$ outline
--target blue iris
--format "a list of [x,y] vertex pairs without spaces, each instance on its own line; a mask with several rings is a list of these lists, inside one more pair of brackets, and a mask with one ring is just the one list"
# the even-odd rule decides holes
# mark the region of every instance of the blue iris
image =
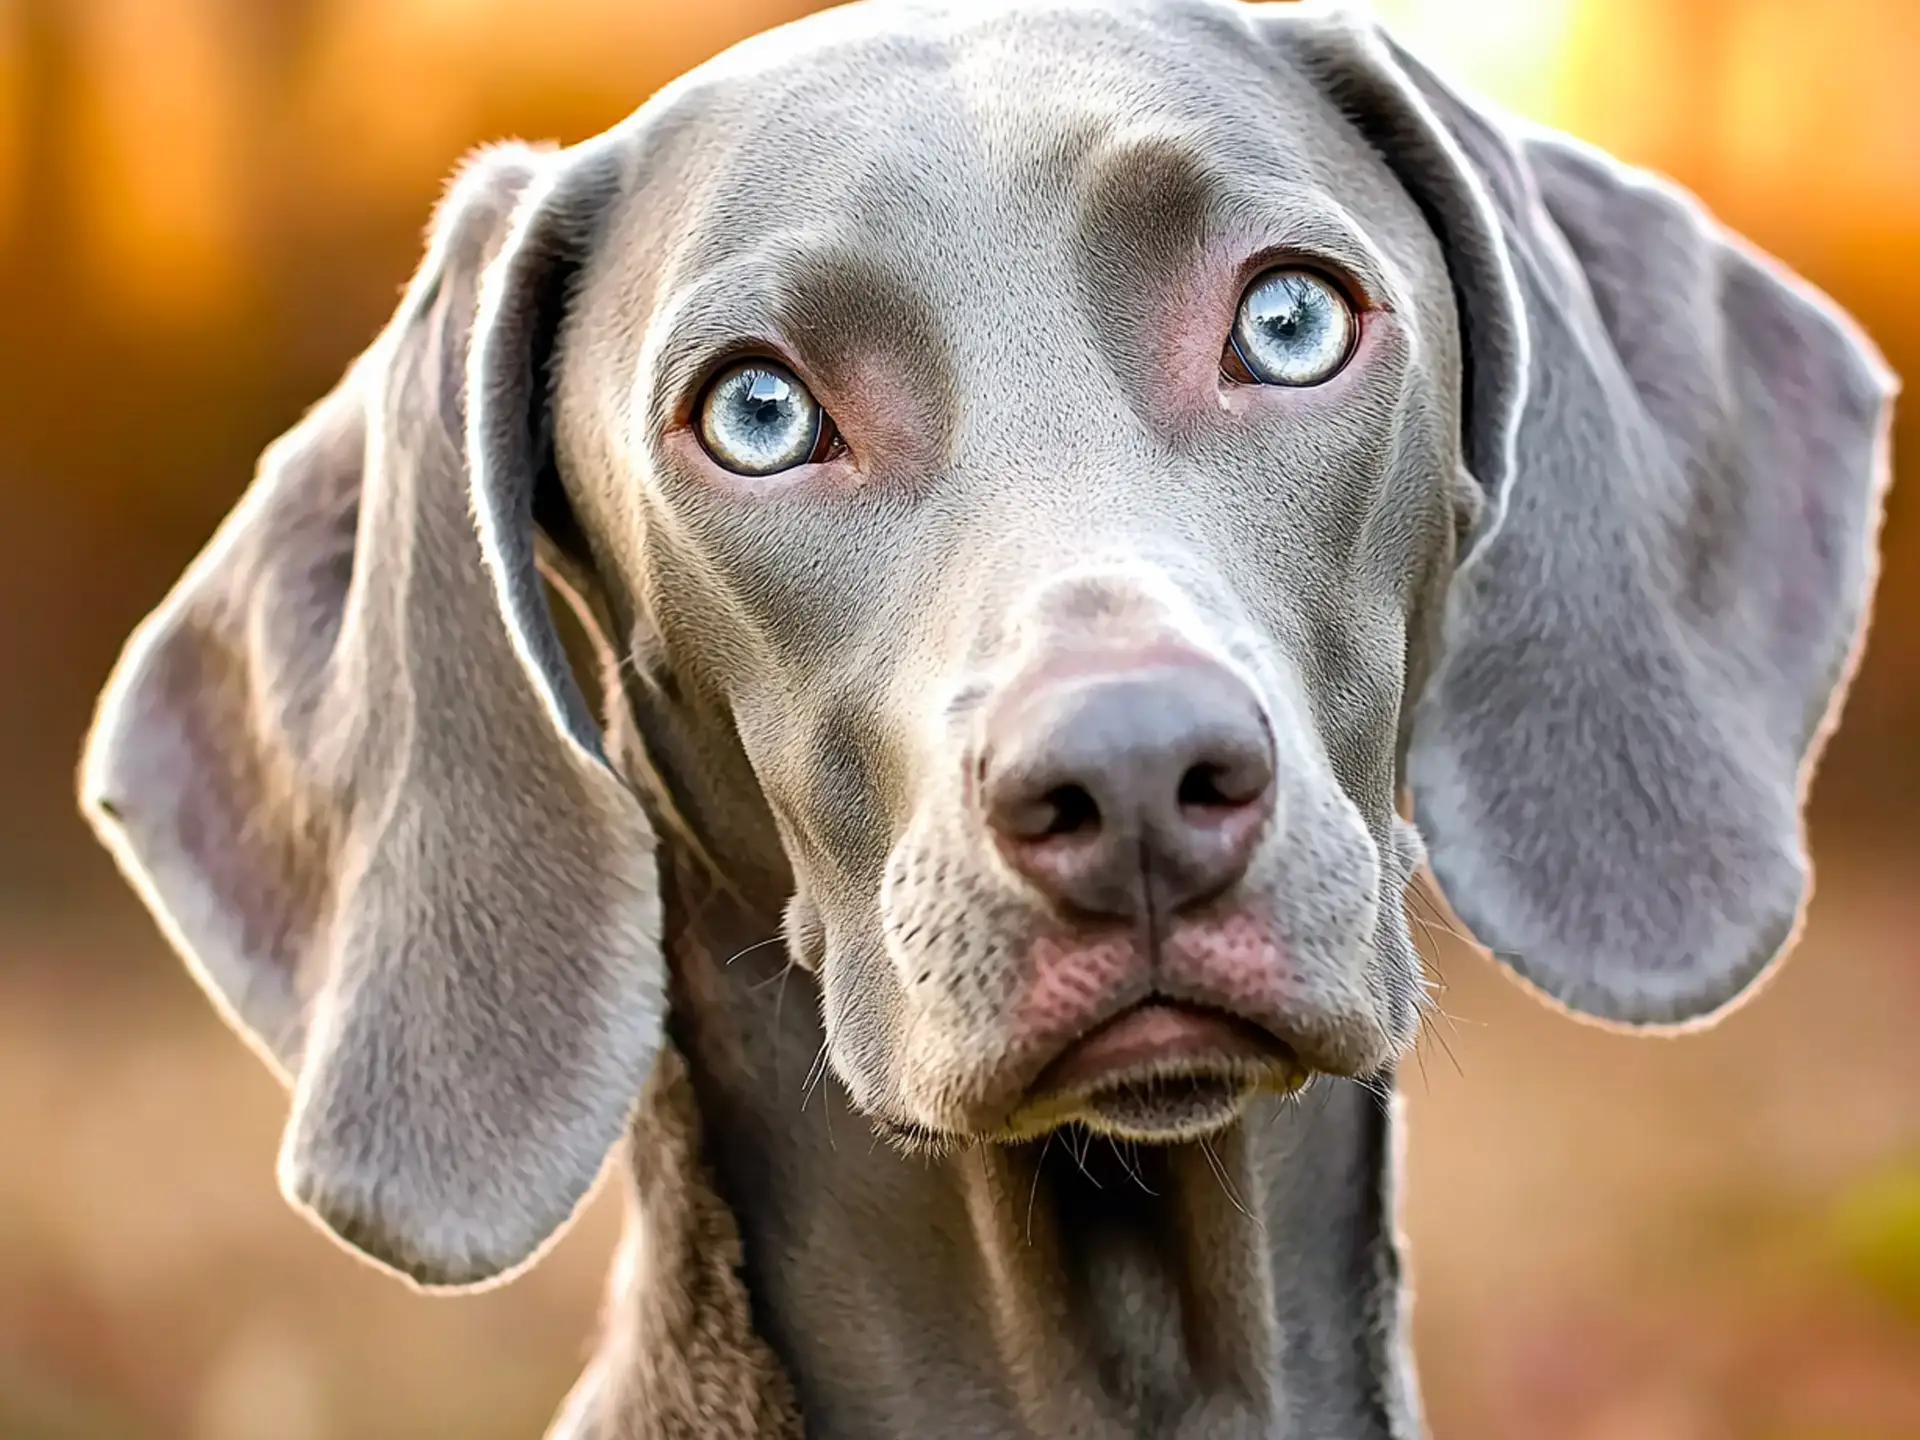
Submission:
[[1279,269],[1267,272],[1250,285],[1242,299],[1230,340],[1235,352],[1253,379],[1271,385],[1302,386],[1320,383],[1341,369],[1352,347],[1357,322],[1348,303],[1331,282],[1312,272],[1298,269]]
[[786,369],[770,361],[756,360],[737,364],[722,372],[709,388],[700,408],[699,426],[702,443],[717,462],[736,473],[753,476],[769,475],[796,467],[812,457],[819,440],[824,412],[804,386]]

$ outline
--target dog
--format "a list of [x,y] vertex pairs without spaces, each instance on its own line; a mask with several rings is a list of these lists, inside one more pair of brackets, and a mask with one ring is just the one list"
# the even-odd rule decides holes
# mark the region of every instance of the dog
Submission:
[[1414,1041],[1426,996],[1402,901],[1423,864],[1480,943],[1549,1001],[1602,1023],[1667,1029],[1708,1022],[1758,985],[1792,940],[1808,889],[1803,793],[1853,668],[1871,598],[1894,380],[1852,321],[1669,184],[1462,96],[1365,15],[1337,4],[1182,0],[878,2],[836,9],[755,38],[675,82],[611,132],[564,150],[503,144],[463,166],[395,316],[331,394],[266,451],[251,489],[125,651],[104,692],[81,769],[84,810],[224,1017],[292,1087],[278,1178],[288,1198],[343,1244],[423,1289],[487,1286],[535,1263],[612,1163],[631,1200],[598,1348],[550,1436],[1413,1437],[1423,1432],[1395,1229],[1394,1067]]

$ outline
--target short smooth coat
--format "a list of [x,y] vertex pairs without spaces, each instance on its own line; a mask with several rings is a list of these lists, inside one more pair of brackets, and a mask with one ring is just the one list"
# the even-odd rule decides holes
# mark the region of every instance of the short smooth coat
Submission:
[[[598,1352],[553,1436],[1411,1437],[1422,1433],[1394,1221],[1393,1067],[1413,1043],[1425,997],[1402,897],[1424,862],[1479,941],[1550,1000],[1601,1021],[1668,1028],[1711,1019],[1754,987],[1791,941],[1807,891],[1803,789],[1852,669],[1872,587],[1893,380],[1837,308],[1716,224],[1679,189],[1468,99],[1346,6],[1187,0],[875,2],[776,29],[693,71],[607,134],[561,151],[502,145],[463,166],[395,318],[330,395],[272,447],[229,520],[129,646],[104,695],[82,771],[86,811],[218,1007],[293,1089],[279,1179],[291,1200],[344,1243],[422,1287],[484,1286],[533,1263],[613,1162],[633,1201]],[[985,841],[968,782],[994,698],[1062,649],[1170,644],[1215,657],[1257,695],[1277,755],[1274,816],[1234,893],[1255,956],[1221,1002],[1281,1035],[1320,1076],[1300,1097],[1250,1096],[1233,1122],[1181,1144],[1108,1147],[1021,1121],[1032,1028],[1065,1003],[1045,956],[1088,939],[1020,884]],[[1220,353],[1246,280],[1278,256],[1335,271],[1364,296],[1361,340],[1344,371],[1312,389],[1229,384]],[[779,358],[834,416],[846,453],[761,481],[713,465],[691,423],[705,377],[739,354]],[[1153,939],[1175,961],[1228,943],[1198,922]],[[583,686],[561,636],[599,656]],[[1114,973],[1146,962],[1119,936]]]

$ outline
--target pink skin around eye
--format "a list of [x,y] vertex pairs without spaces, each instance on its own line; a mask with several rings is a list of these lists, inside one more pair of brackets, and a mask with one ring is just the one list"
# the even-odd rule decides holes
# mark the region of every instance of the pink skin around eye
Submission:
[[714,487],[742,498],[765,500],[819,500],[852,493],[868,486],[879,472],[909,476],[925,473],[942,458],[938,452],[950,427],[950,416],[933,412],[929,400],[916,394],[906,377],[879,357],[860,357],[842,365],[833,387],[816,383],[789,364],[828,415],[840,439],[829,459],[765,476],[738,475],[715,462],[699,439],[697,417],[668,431],[661,440],[667,454]]
[[1344,367],[1320,386],[1277,387],[1236,383],[1222,373],[1222,355],[1246,287],[1264,271],[1287,263],[1246,267],[1240,255],[1217,250],[1200,257],[1186,274],[1174,279],[1146,305],[1147,343],[1159,338],[1149,387],[1154,421],[1175,432],[1188,429],[1212,415],[1244,415],[1261,405],[1284,403],[1300,407],[1341,403],[1390,337],[1397,338],[1398,321],[1388,310],[1355,308],[1358,338]]
[[[1263,406],[1282,404],[1301,410],[1343,404],[1372,367],[1403,354],[1407,338],[1399,318],[1385,308],[1355,309],[1359,335],[1344,367],[1320,386],[1281,387],[1235,382],[1222,374],[1222,355],[1244,290],[1260,273],[1285,261],[1248,267],[1243,251],[1216,250],[1199,258],[1185,274],[1170,279],[1144,306],[1142,335],[1152,348],[1148,389],[1149,419],[1176,434],[1223,415],[1244,416]],[[707,454],[692,422],[675,425],[661,439],[668,456],[708,485],[743,499],[808,501],[847,495],[872,485],[934,472],[946,460],[955,424],[951,396],[921,393],[904,369],[883,355],[868,355],[843,362],[831,388],[791,366],[826,409],[843,442],[835,457],[769,476],[751,477],[728,472]]]

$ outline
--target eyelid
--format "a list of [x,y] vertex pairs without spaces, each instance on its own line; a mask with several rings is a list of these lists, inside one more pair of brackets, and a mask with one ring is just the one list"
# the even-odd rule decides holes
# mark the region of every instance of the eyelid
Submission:
[[1241,264],[1233,294],[1236,307],[1256,282],[1272,272],[1286,270],[1306,272],[1329,284],[1347,303],[1356,316],[1371,311],[1391,312],[1394,308],[1390,300],[1351,267],[1332,257],[1288,247],[1274,247],[1251,256]]
[[762,360],[789,371],[816,396],[819,392],[806,366],[798,360],[798,349],[773,325],[761,323],[764,307],[741,303],[741,296],[716,293],[711,279],[667,304],[649,327],[639,355],[637,395],[642,407],[637,411],[652,434],[661,435],[693,428],[701,401],[719,376],[735,365]]
[[717,383],[729,372],[742,365],[763,365],[789,374],[812,395],[817,394],[802,367],[788,358],[785,347],[768,339],[744,338],[667,357],[660,369],[660,407],[670,418],[669,423],[678,426],[696,423],[699,410]]
[[1221,366],[1228,379],[1239,385],[1258,386],[1264,383],[1251,372],[1240,352],[1231,327],[1222,348]]

